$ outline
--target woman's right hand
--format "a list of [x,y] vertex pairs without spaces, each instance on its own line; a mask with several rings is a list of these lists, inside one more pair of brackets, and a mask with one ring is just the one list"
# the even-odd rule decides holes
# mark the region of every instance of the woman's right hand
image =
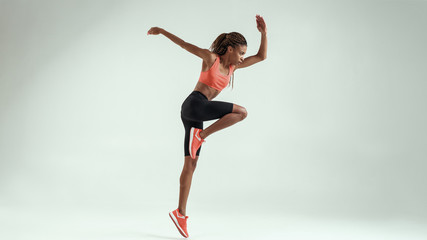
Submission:
[[156,35],[160,34],[163,29],[158,27],[152,27],[149,31],[148,29],[147,35]]
[[267,27],[265,22],[262,16],[258,15],[256,15],[256,17],[257,29],[258,29],[260,33],[265,34],[267,33]]

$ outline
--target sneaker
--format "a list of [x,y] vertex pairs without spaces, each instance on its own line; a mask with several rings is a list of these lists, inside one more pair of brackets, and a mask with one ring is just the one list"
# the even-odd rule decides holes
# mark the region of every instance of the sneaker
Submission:
[[187,230],[187,222],[188,216],[184,216],[180,214],[178,209],[175,210],[169,213],[169,215],[176,226],[178,230],[183,237],[188,238],[189,236]]
[[196,158],[196,154],[198,150],[204,141],[200,136],[200,131],[201,133],[202,129],[200,129],[192,127],[190,131],[190,140],[189,149],[191,158],[195,159]]

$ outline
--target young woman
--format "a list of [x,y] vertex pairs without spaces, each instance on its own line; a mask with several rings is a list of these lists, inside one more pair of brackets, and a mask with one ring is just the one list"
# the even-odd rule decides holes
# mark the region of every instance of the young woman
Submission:
[[[246,58],[244,58],[247,48],[247,43],[242,34],[236,32],[224,33],[218,36],[211,46],[210,50],[201,48],[186,42],[174,35],[161,28],[153,27],[148,31],[148,35],[155,35],[162,34],[169,39],[189,52],[199,57],[203,60],[202,67],[202,72],[193,92],[188,96],[182,105],[181,112],[181,117],[185,130],[185,139],[184,143],[185,159],[184,166],[180,178],[180,188],[178,208],[168,214],[169,215],[183,237],[188,237],[187,226],[186,206],[193,175],[201,149],[201,145],[208,136],[218,131],[228,127],[244,119],[248,115],[244,107],[231,103],[216,101],[212,101],[229,83],[234,71],[238,69],[247,67],[266,59],[267,51],[267,28],[264,19],[258,15],[256,17],[257,28],[261,34],[261,43],[257,54]],[[213,120],[214,119],[219,119],[208,127],[203,130],[203,121]]]

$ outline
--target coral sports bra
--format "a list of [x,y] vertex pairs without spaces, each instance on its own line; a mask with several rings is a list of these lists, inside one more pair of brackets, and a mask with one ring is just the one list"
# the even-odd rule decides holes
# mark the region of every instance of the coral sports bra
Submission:
[[218,55],[212,67],[207,71],[203,72],[202,71],[199,78],[199,82],[201,82],[219,91],[221,91],[229,84],[230,78],[231,75],[234,70],[234,66],[230,64],[228,75],[223,75],[219,70],[220,59]]

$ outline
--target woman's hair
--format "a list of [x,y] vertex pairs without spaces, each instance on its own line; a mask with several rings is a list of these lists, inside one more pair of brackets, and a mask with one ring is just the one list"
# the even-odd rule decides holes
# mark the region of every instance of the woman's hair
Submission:
[[[228,46],[232,46],[230,47],[235,48],[239,45],[242,45],[247,46],[247,43],[245,37],[241,34],[237,32],[232,32],[228,33],[223,33],[217,37],[210,47],[210,50],[214,53],[219,55],[220,56],[224,55],[227,51],[228,50]],[[234,73],[233,71],[232,80],[232,87],[234,87]]]
[[247,44],[246,40],[243,35],[237,32],[232,32],[230,33],[223,33],[217,37],[215,41],[211,44],[210,50],[214,53],[218,54],[220,56],[225,54],[228,48],[228,46],[230,46],[234,48],[238,45],[242,45],[247,46]]

